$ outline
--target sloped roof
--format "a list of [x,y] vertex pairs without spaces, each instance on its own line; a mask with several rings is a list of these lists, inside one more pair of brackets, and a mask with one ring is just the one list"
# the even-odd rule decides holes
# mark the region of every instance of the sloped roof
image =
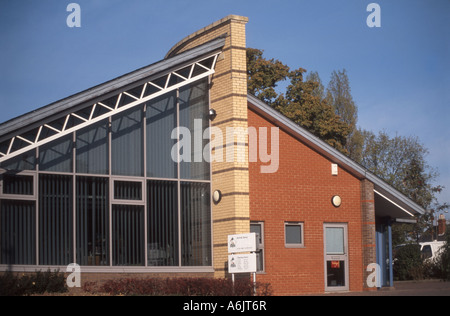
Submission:
[[254,111],[267,119],[277,126],[284,129],[313,149],[357,178],[361,180],[366,179],[373,183],[375,192],[375,204],[378,205],[377,216],[390,216],[393,218],[409,217],[414,215],[426,213],[423,208],[364,167],[340,152],[319,138],[304,128],[298,125],[254,96],[249,94],[248,97],[249,107]]
[[169,72],[176,67],[180,67],[180,65],[186,64],[204,55],[219,50],[225,45],[225,38],[218,38],[209,42],[170,58],[162,60],[129,73],[71,96],[12,119],[0,124],[0,142],[6,139],[12,134],[20,133],[19,130],[24,128],[29,129],[33,128],[36,124],[49,117],[65,112],[99,97],[102,97],[120,89],[125,89],[127,86],[153,76],[156,77],[162,73]]
[[10,159],[78,130],[153,99],[180,87],[214,74],[214,69],[217,58],[225,44],[225,38],[217,38],[209,42],[186,51],[173,57],[142,68],[97,86],[8,121],[0,125],[0,163]]
[[[84,107],[93,100],[106,96],[143,80],[153,77],[157,77],[204,56],[211,53],[220,51],[225,44],[225,39],[221,37],[174,56],[166,56],[166,59],[134,71],[117,78],[33,111],[0,124],[0,143],[15,135],[19,135],[24,132],[35,128],[50,118],[65,114],[75,109]],[[367,179],[375,185],[375,195],[379,205],[384,205],[383,215],[390,215],[394,217],[400,217],[406,213],[412,215],[425,213],[424,209],[365,168],[341,153],[305,129],[299,126],[252,95],[248,95],[248,100],[251,108],[265,117],[276,125],[282,127],[300,139],[309,146],[333,162],[338,164],[359,179]]]

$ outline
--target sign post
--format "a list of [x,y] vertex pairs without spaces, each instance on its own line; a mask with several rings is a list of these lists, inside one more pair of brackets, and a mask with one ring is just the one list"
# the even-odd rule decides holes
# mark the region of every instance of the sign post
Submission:
[[232,281],[234,286],[235,278],[235,273],[253,273],[254,291],[256,296],[256,281],[257,261],[257,257],[255,252],[257,251],[257,242],[256,233],[249,233],[251,234],[229,235],[228,238],[228,251],[230,255],[228,257],[228,270],[232,275]]

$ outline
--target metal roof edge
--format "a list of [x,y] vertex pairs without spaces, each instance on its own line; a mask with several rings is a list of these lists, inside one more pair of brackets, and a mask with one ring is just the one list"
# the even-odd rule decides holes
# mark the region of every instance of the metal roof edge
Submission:
[[36,123],[48,117],[65,111],[73,107],[95,98],[109,93],[143,79],[171,69],[172,68],[221,49],[225,44],[225,38],[218,38],[168,59],[164,59],[160,61],[131,72],[73,95],[14,118],[0,124],[0,136],[5,136],[20,128]]
[[362,179],[366,179],[372,182],[376,188],[387,194],[401,204],[413,210],[417,213],[422,214],[426,211],[419,205],[410,199],[393,187],[358,163],[337,150],[304,128],[298,125],[279,112],[272,108],[262,101],[250,94],[248,94],[248,103],[261,114],[269,115],[275,122],[283,125],[303,139],[306,143],[331,160],[339,164],[356,176],[358,176]]

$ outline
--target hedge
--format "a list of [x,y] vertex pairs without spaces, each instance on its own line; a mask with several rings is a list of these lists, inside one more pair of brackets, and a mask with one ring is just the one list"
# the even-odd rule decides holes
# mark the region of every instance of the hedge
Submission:
[[[242,279],[236,280],[234,286],[231,280],[227,279],[199,278],[169,278],[165,279],[157,278],[140,279],[134,278],[125,278],[127,279],[111,280],[107,281],[101,285],[94,282],[84,284],[84,291],[94,294],[97,293],[106,293],[110,295],[131,295],[166,296],[170,295],[185,296],[250,296],[254,295],[254,283],[249,279]],[[272,294],[271,286],[267,283],[257,283],[256,284],[257,296],[268,296]]]

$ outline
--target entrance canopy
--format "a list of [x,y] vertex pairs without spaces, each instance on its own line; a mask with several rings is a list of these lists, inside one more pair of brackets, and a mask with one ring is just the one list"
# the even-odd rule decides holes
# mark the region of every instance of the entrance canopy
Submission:
[[381,218],[389,217],[393,219],[411,219],[415,215],[410,211],[396,203],[395,202],[379,192],[374,189],[375,195],[375,212],[377,217],[383,217]]
[[414,217],[424,213],[425,211],[422,207],[401,193],[390,186],[379,178],[373,175],[368,175],[374,186],[375,214],[377,218],[389,218],[393,220],[404,220],[409,221],[414,220]]

